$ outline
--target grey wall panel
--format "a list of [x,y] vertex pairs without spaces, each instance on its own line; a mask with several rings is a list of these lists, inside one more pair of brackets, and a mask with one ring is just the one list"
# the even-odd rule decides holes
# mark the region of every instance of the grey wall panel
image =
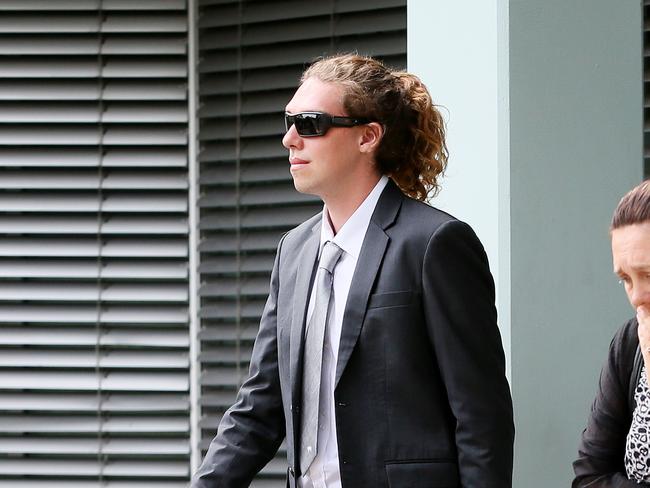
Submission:
[[[278,241],[283,233],[321,210],[322,204],[317,198],[295,192],[288,168],[287,151],[281,145],[284,128],[282,117],[284,107],[297,87],[302,70],[317,56],[347,50],[376,55],[399,67],[406,67],[406,0],[325,2],[279,1],[199,1],[199,77],[200,109],[199,113],[200,255],[200,351],[198,359],[200,370],[200,449],[205,452],[223,413],[234,401],[237,389],[247,374],[251,350],[268,290],[269,275]],[[284,485],[286,451],[282,447],[277,456],[257,477],[252,486],[260,488],[277,488]]]

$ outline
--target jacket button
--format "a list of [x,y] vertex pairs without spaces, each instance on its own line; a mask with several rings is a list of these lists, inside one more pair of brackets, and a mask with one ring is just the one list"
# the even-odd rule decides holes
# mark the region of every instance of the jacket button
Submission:
[[348,404],[343,402],[339,402],[338,401],[337,406],[342,407],[346,407],[347,405]]

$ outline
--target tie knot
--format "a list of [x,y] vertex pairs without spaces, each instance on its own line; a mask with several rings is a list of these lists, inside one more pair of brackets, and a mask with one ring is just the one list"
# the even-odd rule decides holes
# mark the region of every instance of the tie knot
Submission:
[[342,254],[343,250],[334,243],[330,241],[327,241],[324,246],[322,252],[319,264],[319,268],[324,268],[331,274]]

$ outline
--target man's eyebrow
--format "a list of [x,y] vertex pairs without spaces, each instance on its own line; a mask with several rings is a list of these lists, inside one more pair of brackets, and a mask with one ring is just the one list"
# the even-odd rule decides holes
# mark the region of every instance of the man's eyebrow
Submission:
[[[650,261],[649,263],[637,265],[633,265],[629,267],[632,271],[649,271],[650,273]],[[627,274],[623,269],[619,267],[615,267],[613,271],[615,275],[625,275]]]

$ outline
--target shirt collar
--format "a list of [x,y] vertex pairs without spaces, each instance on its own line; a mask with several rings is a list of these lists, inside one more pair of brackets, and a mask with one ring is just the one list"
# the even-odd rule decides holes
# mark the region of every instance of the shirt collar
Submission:
[[324,205],[320,239],[319,257],[322,249],[326,242],[331,241],[341,248],[344,252],[351,255],[357,260],[369,223],[380,196],[388,181],[388,177],[383,175],[373,189],[350,217],[344,224],[335,236],[330,223],[326,206]]

